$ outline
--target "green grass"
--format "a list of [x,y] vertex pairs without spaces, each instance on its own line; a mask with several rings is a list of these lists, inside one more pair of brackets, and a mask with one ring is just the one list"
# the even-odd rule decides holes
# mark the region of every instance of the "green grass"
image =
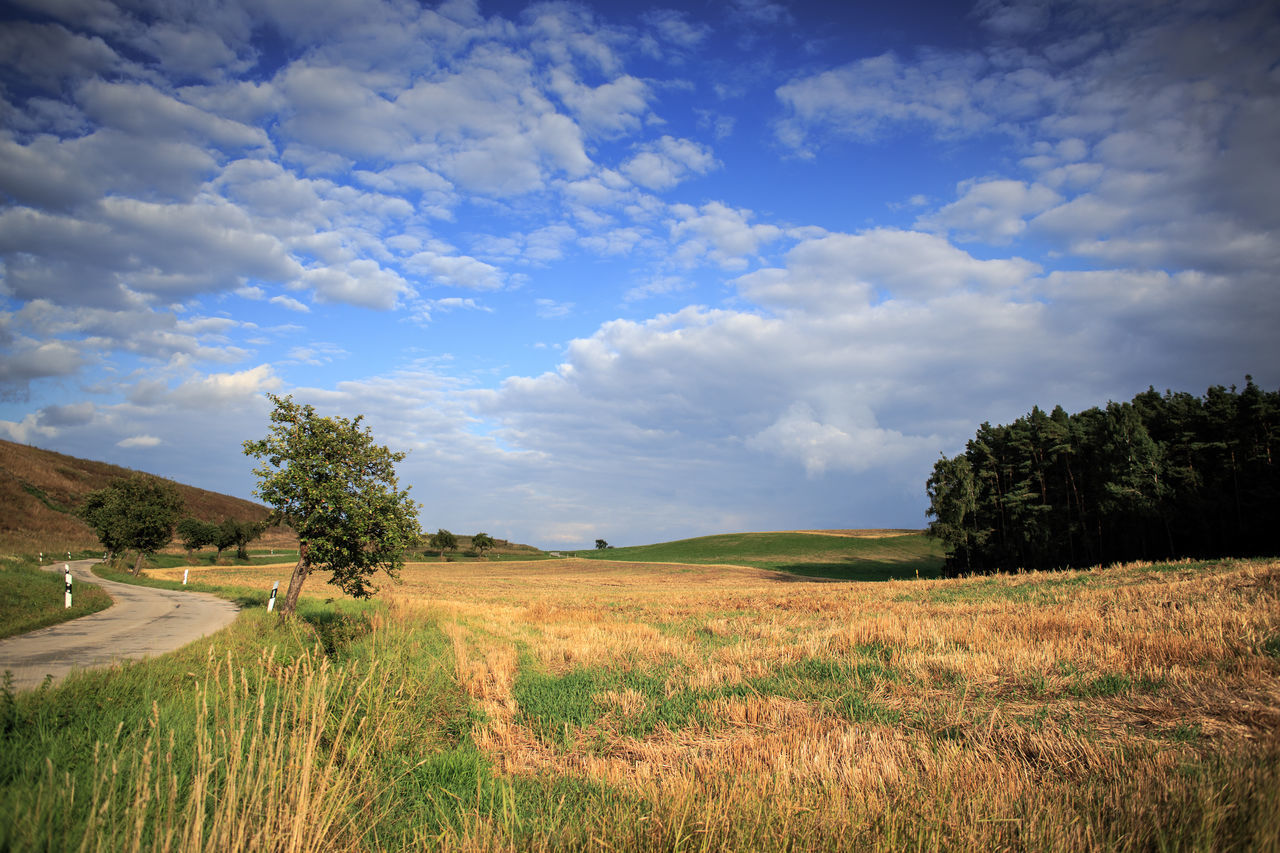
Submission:
[[742,565],[790,573],[806,577],[872,581],[915,577],[936,578],[941,576],[942,550],[940,543],[920,533],[874,538],[866,538],[785,532],[716,535],[650,545],[566,552],[561,553],[583,558],[612,561],[659,562]]
[[73,582],[73,607],[65,608],[65,581],[62,573],[41,570],[33,557],[0,560],[0,638],[13,636],[73,619],[105,609],[111,605],[111,598],[98,586],[80,581]]
[[[512,691],[521,711],[521,719],[542,741],[568,750],[583,736],[589,739],[601,733],[592,730],[603,725],[613,734],[636,738],[651,736],[661,725],[674,732],[694,726],[709,729],[717,728],[716,722],[705,710],[706,703],[719,698],[742,698],[754,696],[778,696],[809,702],[830,713],[856,723],[894,721],[898,715],[867,698],[870,689],[878,679],[897,680],[898,676],[879,649],[866,648],[855,661],[808,657],[785,665],[771,674],[713,688],[697,689],[674,686],[682,683],[680,673],[667,666],[650,669],[607,669],[596,667],[579,667],[560,675],[546,673],[526,664],[520,670]],[[608,695],[625,691],[639,695],[639,707],[622,714],[609,703]]]
[[[151,555],[144,563],[144,567],[165,568],[180,568],[190,566],[212,565],[217,564],[233,566],[267,565],[298,561],[298,550],[275,549],[274,554],[264,550],[249,549],[249,559],[245,560],[235,558],[235,549],[224,550],[220,561],[214,551],[204,550],[196,551],[190,560],[186,554],[162,553]],[[136,556],[127,559],[133,560]]]

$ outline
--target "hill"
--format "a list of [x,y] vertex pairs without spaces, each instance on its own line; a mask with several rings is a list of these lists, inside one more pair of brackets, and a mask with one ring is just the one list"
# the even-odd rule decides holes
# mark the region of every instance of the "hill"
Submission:
[[943,559],[941,544],[916,530],[830,530],[826,531],[787,531],[714,535],[650,545],[569,552],[563,552],[582,558],[614,561],[741,565],[788,572],[804,576],[853,580],[879,580],[914,577],[939,577]]
[[[89,492],[106,487],[112,480],[133,475],[140,472],[107,463],[84,459],[0,439],[0,505],[5,509],[0,515],[0,550],[6,553],[21,552],[76,550],[98,547],[98,541],[92,530],[74,515]],[[226,518],[257,520],[267,517],[267,508],[253,502],[159,478],[173,484],[186,503],[188,514],[204,520],[216,521]]]

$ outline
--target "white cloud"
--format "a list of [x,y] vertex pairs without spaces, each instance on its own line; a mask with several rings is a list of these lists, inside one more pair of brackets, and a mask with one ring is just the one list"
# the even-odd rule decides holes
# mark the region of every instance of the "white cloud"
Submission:
[[621,171],[634,182],[648,189],[657,190],[670,189],[691,175],[705,174],[719,165],[711,149],[693,140],[676,138],[665,135],[655,142],[642,145],[638,153],[622,164]]
[[1027,218],[1036,215],[1061,202],[1063,198],[1045,185],[1011,180],[968,180],[959,185],[959,199],[930,214],[919,217],[915,223],[918,228],[954,233],[956,238],[963,242],[980,241],[995,245],[1005,245],[1025,231]]
[[819,421],[809,403],[797,402],[767,428],[747,439],[746,447],[794,459],[800,462],[810,477],[821,475],[829,469],[845,469],[859,472],[875,467],[891,467],[907,459],[930,453],[939,445],[938,436],[904,436],[900,431],[879,429],[871,410],[864,408],[855,418],[836,424]]
[[167,401],[176,406],[195,409],[216,409],[234,405],[259,396],[266,392],[280,389],[281,381],[270,365],[263,364],[243,371],[211,374],[187,381],[172,389],[167,395]]
[[784,234],[781,228],[768,224],[748,224],[753,215],[752,211],[731,208],[720,202],[709,202],[698,209],[682,204],[673,205],[671,210],[674,217],[670,226],[673,241],[680,244],[676,251],[676,257],[688,263],[696,262],[705,257],[727,270],[742,270],[763,246],[779,239]]
[[291,311],[302,313],[309,313],[311,309],[304,303],[294,298],[282,295],[272,296],[268,301],[272,304],[277,305]]
[[939,237],[919,232],[877,229],[857,234],[835,234],[803,241],[788,252],[786,269],[771,268],[749,273],[736,281],[743,294],[759,304],[810,311],[859,311],[886,300],[923,302],[945,294],[968,291],[979,292],[1014,293],[1039,271],[1038,265],[1018,258],[981,261]]
[[162,439],[155,436],[145,435],[136,435],[125,438],[117,442],[115,446],[126,449],[153,448],[163,443]]
[[405,261],[405,266],[409,271],[429,276],[436,282],[468,289],[487,290],[497,289],[503,287],[503,275],[498,268],[468,256],[442,254],[435,251],[424,251],[416,253]]

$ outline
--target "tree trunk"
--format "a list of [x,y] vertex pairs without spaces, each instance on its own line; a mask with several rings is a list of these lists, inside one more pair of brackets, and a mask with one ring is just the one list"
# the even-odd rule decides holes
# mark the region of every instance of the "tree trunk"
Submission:
[[132,573],[135,577],[139,575],[141,566],[145,555],[143,551],[139,551],[137,559]]
[[300,592],[311,569],[309,550],[309,544],[302,540],[299,544],[299,559],[293,571],[285,599],[279,610],[281,617],[292,616],[295,612]]

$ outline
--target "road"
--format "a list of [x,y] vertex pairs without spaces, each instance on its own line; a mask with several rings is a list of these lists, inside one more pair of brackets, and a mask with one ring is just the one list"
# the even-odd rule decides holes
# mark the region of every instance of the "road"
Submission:
[[91,573],[95,560],[79,560],[42,567],[62,574],[64,565],[70,565],[74,581],[89,581],[102,587],[115,602],[108,609],[61,624],[0,640],[0,672],[11,670],[15,689],[37,688],[49,674],[58,682],[74,669],[107,666],[119,660],[136,659],[167,653],[223,628],[234,620],[239,608],[234,604],[206,593],[155,589],[105,580]]

